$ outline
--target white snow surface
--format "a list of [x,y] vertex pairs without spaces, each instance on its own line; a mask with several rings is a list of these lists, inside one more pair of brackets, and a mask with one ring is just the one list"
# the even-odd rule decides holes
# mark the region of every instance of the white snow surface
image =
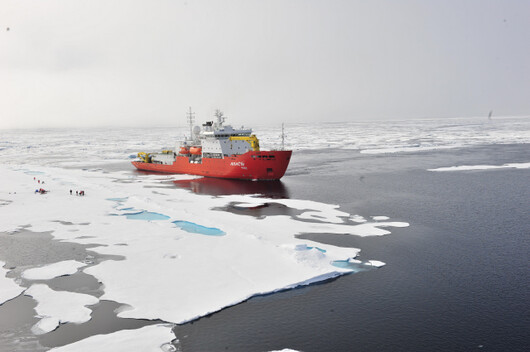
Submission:
[[[0,231],[12,231],[29,223],[31,231],[51,231],[55,239],[85,244],[100,244],[90,250],[103,254],[123,256],[125,260],[108,260],[82,270],[95,277],[104,284],[103,300],[111,300],[129,305],[131,309],[120,311],[119,316],[124,318],[159,319],[176,323],[186,322],[241,302],[252,296],[305,285],[352,272],[351,269],[334,267],[331,262],[356,257],[360,250],[355,248],[343,248],[295,238],[300,233],[348,234],[362,236],[377,236],[389,234],[389,228],[408,226],[405,222],[373,221],[353,225],[347,222],[351,215],[340,210],[337,205],[294,199],[270,199],[239,195],[217,197],[195,194],[179,188],[148,188],[159,185],[168,177],[157,175],[135,175],[127,171],[105,173],[92,170],[80,170],[38,166],[20,167],[0,166],[0,182],[4,187],[0,194],[0,198],[10,201],[1,208],[10,215],[0,222]],[[276,202],[304,212],[312,221],[277,215],[262,219],[214,210],[235,203],[260,204]],[[227,235],[218,237],[186,232],[172,224],[177,219],[223,230]],[[159,213],[169,216],[168,220],[148,221],[130,220],[123,216],[129,208]],[[45,187],[51,191],[43,195],[34,193],[38,179],[45,181]],[[69,194],[69,189],[86,191],[83,197]],[[298,244],[305,244],[309,250],[296,250]]]
[[37,305],[35,309],[37,316],[42,319],[31,329],[36,335],[43,334],[54,330],[62,323],[83,323],[91,319],[91,310],[85,306],[97,304],[100,300],[93,296],[85,294],[62,291],[57,291],[50,289],[46,284],[34,284],[26,290],[24,294],[30,296],[37,301]]
[[440,172],[459,171],[481,170],[502,169],[526,169],[530,168],[530,162],[526,163],[508,163],[501,165],[467,165],[457,166],[443,167],[432,169],[428,169],[428,171]]
[[[489,122],[485,117],[472,118],[430,119],[402,121],[286,124],[287,139],[285,147],[296,151],[327,148],[353,150],[369,154],[418,152],[439,149],[459,148],[478,145],[530,143],[530,117],[517,117],[495,118]],[[121,162],[129,157],[135,157],[138,151],[149,152],[174,148],[176,140],[181,140],[188,130],[184,123],[179,127],[172,128],[162,127],[150,127],[148,132],[145,128],[88,129],[26,130],[0,130],[0,153],[3,163],[14,165],[19,164],[33,164],[64,167],[87,166],[96,167],[106,164]],[[252,126],[259,137],[262,149],[266,150],[280,147],[281,126]],[[229,119],[229,123],[238,124],[236,120]],[[45,134],[47,138],[39,138]]]
[[240,203],[236,205],[235,206],[235,207],[242,208],[253,208],[258,207],[265,206],[265,203],[259,202],[257,203]]
[[385,263],[380,261],[374,260],[369,260],[367,263],[375,267],[380,267],[385,265]]
[[380,221],[389,220],[389,217],[385,216],[372,216],[372,219],[376,221]]
[[57,277],[66,275],[70,275],[76,273],[78,269],[86,265],[86,264],[73,260],[65,261],[54,263],[35,268],[27,269],[22,274],[22,278],[30,280],[48,280]]
[[108,334],[95,335],[68,345],[60,347],[52,348],[49,352],[105,352],[128,351],[154,352],[171,351],[169,348],[164,349],[175,337],[171,330],[173,326],[166,324],[158,324],[143,327],[139,329],[127,330],[123,330]]
[[356,214],[357,215],[353,215],[350,217],[351,221],[353,221],[357,223],[363,223],[367,221],[364,217],[361,216]]
[[[364,154],[406,153],[458,148],[480,145],[530,143],[530,117],[510,118],[495,118],[490,121],[483,117],[472,118],[430,119],[402,121],[355,122],[337,123],[321,123],[286,125],[287,141],[287,147],[297,150],[318,149],[327,148],[357,150]],[[259,134],[261,145],[266,146],[277,142],[279,133],[271,130],[271,133]]]
[[0,305],[20,295],[20,294],[26,289],[16,284],[14,280],[6,277],[8,270],[4,269],[5,262],[0,261]]

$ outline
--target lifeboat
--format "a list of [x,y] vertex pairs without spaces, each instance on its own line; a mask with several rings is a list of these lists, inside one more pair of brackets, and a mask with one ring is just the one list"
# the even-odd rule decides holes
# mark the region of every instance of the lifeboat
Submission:
[[179,152],[181,153],[179,154],[183,154],[186,155],[190,153],[189,149],[186,147],[181,147]]
[[190,149],[190,153],[193,155],[201,155],[202,153],[202,148],[200,147],[191,147]]

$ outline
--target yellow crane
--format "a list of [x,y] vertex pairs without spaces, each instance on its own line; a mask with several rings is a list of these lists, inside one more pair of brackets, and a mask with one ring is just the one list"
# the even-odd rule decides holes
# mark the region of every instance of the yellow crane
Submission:
[[249,143],[253,151],[260,151],[259,142],[258,138],[254,134],[250,136],[233,136],[229,137],[229,140],[243,140]]

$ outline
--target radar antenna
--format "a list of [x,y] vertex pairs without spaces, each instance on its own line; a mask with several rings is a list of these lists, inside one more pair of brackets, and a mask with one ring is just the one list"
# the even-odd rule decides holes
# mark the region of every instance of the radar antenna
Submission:
[[220,127],[224,123],[225,119],[223,112],[218,109],[217,109],[215,113],[216,118],[217,117],[218,124]]
[[189,125],[190,129],[190,140],[193,140],[193,127],[195,120],[195,113],[193,112],[191,107],[189,107],[189,110],[187,114],[187,121]]

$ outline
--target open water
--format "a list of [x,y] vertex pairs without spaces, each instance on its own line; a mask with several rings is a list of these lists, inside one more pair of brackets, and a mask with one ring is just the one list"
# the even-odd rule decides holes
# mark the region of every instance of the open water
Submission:
[[[243,303],[175,329],[184,351],[264,351],[288,347],[302,351],[524,351],[530,350],[530,293],[528,285],[530,278],[528,255],[530,251],[530,169],[511,169],[457,172],[431,172],[426,170],[444,165],[499,165],[530,160],[529,145],[494,145],[469,148],[401,154],[364,155],[354,151],[317,150],[297,153],[290,170],[281,182],[270,190],[271,195],[315,200],[340,205],[343,210],[356,214],[384,214],[397,221],[409,221],[410,227],[393,230],[389,236],[364,238],[353,236],[325,234],[305,236],[314,240],[342,246],[362,248],[360,259],[377,258],[388,264],[380,269],[346,276],[325,283],[251,299]],[[229,194],[238,183],[213,180],[198,181],[194,191],[214,194],[222,193],[222,183]],[[261,216],[260,209],[256,209],[256,216]]]

